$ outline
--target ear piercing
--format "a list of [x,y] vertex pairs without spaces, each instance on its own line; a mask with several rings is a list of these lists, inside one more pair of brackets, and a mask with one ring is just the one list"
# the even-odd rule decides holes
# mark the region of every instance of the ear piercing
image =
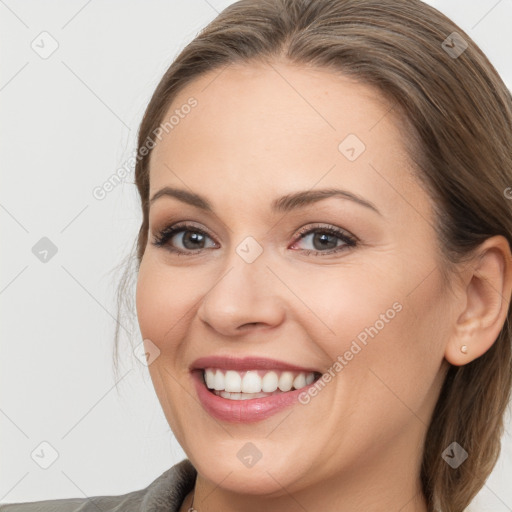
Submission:
[[467,346],[466,345],[462,345],[460,348],[461,352],[465,354],[467,354],[468,350]]

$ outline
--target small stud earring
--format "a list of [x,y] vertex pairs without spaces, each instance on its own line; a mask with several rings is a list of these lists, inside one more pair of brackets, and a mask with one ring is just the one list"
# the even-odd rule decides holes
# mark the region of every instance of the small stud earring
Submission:
[[466,345],[462,345],[460,349],[462,353],[467,354],[468,350],[468,349]]

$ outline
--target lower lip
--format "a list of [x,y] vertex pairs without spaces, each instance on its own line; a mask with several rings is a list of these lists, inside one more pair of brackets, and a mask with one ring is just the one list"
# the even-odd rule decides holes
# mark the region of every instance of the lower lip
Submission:
[[301,404],[298,400],[298,396],[309,389],[315,382],[298,390],[289,391],[266,397],[243,400],[232,400],[224,398],[213,393],[207,388],[204,382],[202,371],[193,371],[192,376],[199,399],[205,410],[212,416],[217,419],[234,423],[244,423],[260,421],[269,417],[294,404]]

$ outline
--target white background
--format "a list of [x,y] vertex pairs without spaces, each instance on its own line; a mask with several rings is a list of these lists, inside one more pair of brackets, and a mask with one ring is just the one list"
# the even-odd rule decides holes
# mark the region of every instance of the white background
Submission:
[[[140,224],[139,206],[132,175],[100,201],[94,198],[91,191],[105,182],[133,153],[137,129],[146,105],[162,74],[181,49],[231,1],[198,0],[164,1],[30,1],[0,0],[2,66],[0,79],[2,182],[0,193],[0,214],[2,234],[2,271],[0,275],[0,303],[2,319],[0,430],[1,434],[0,503],[125,493],[144,487],[185,455],[173,436],[159,405],[146,369],[135,359],[127,357],[116,389],[112,369],[112,353],[115,310],[114,293],[119,275],[112,271],[130,251]],[[429,2],[453,19],[481,46],[510,88],[512,84],[512,0],[442,0]],[[512,510],[512,441],[509,422],[499,463],[470,510],[499,512]],[[58,459],[47,469],[41,469],[29,455],[45,440],[58,452]],[[47,59],[42,59],[30,46],[42,31],[48,31],[60,47]],[[58,253],[45,264],[35,257],[31,248],[44,236],[56,245]]]

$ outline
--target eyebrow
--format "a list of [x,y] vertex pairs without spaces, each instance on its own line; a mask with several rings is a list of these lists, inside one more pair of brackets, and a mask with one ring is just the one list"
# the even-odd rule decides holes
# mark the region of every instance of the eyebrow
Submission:
[[[271,204],[271,209],[276,212],[288,212],[317,202],[330,197],[339,197],[356,203],[374,211],[380,215],[382,214],[373,203],[354,193],[344,190],[332,188],[326,189],[302,191],[291,193],[276,199]],[[210,202],[204,196],[181,189],[169,187],[165,187],[156,192],[150,200],[151,205],[158,199],[162,197],[172,197],[180,201],[209,212],[213,212],[213,208]]]

